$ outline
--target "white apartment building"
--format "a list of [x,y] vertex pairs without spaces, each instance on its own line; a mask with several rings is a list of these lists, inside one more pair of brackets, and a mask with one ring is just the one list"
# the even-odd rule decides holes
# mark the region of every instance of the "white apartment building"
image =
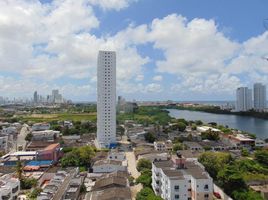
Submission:
[[165,200],[213,200],[213,180],[203,168],[197,161],[187,161],[183,158],[176,158],[176,159],[164,161],[157,161],[152,164],[152,185],[153,189],[156,194],[161,196]]
[[263,111],[266,107],[266,86],[260,83],[255,83],[254,86],[254,109],[258,111]]
[[5,175],[1,177],[0,178],[0,200],[10,200],[17,199],[18,195],[20,191],[20,181],[16,178],[14,178],[10,175]]
[[98,58],[97,81],[97,140],[99,148],[110,147],[116,143],[116,52],[112,51],[99,51]]
[[248,87],[239,87],[238,89],[237,87],[236,94],[236,111],[247,111],[251,109],[252,109],[252,90],[247,88]]

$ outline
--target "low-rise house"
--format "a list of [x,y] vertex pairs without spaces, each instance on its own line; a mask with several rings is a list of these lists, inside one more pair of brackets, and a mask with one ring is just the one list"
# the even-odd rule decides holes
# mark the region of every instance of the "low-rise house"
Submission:
[[188,149],[194,151],[203,151],[204,150],[202,146],[196,142],[194,142],[184,141],[183,143],[187,148]]
[[32,132],[33,138],[32,136],[32,141],[53,141],[57,138],[59,137],[60,132],[58,131],[49,130],[46,130],[42,131],[34,131]]
[[258,139],[256,139],[255,142],[255,147],[259,147],[262,148],[268,146],[268,142],[267,144],[264,140]]
[[131,193],[130,188],[123,188],[114,187],[106,189],[100,191],[96,191],[92,192],[92,194],[88,200],[131,200]]
[[42,150],[46,148],[48,146],[55,143],[55,141],[33,141],[29,142],[29,143],[26,148],[26,151],[33,151]]
[[36,123],[32,125],[32,131],[43,131],[51,129],[50,128],[50,124],[48,123]]
[[234,145],[228,145],[220,141],[212,141],[208,140],[204,140],[201,142],[198,143],[205,149],[208,148],[213,151],[221,151],[232,150],[236,149],[236,146]]
[[77,200],[79,196],[80,192],[81,185],[83,184],[84,178],[79,175],[75,177],[70,181],[69,187],[67,189],[66,194],[65,192],[63,200]]
[[118,171],[112,173],[106,174],[99,178],[97,180],[92,188],[91,195],[90,193],[87,199],[92,200],[111,200],[109,199],[116,200],[129,200],[131,199],[131,195],[129,186],[128,175],[126,171]]
[[154,144],[154,149],[158,151],[166,151],[166,147],[165,142],[159,141],[155,141]]
[[93,168],[93,173],[109,173],[119,171],[127,171],[127,166],[123,166],[123,162],[121,161],[119,161],[106,159],[104,160],[100,160],[95,162],[92,168]]
[[1,177],[0,178],[0,199],[5,200],[10,200],[17,199],[18,196],[20,191],[20,183],[19,179],[15,178],[8,174],[9,175],[5,175]]
[[158,141],[154,142],[154,149],[157,151],[171,151],[173,146],[171,141],[169,142]]
[[237,147],[238,148],[243,148],[241,147],[249,148],[253,147],[255,144],[255,140],[250,138],[245,135],[239,133],[237,134],[227,135],[223,135],[222,134],[221,139],[224,143],[233,145]]
[[158,161],[162,161],[170,159],[170,155],[168,153],[162,152],[164,153],[158,152],[154,153],[150,153],[141,155],[138,156],[138,160],[143,158],[152,161],[150,162]]
[[199,131],[201,133],[211,130],[212,132],[216,132],[220,133],[221,131],[218,129],[212,127],[206,126],[199,126],[198,128],[197,126],[197,131]]
[[14,135],[18,134],[18,131],[16,127],[12,126],[4,128],[1,130],[1,133],[7,135],[12,135],[10,134]]
[[171,160],[165,161],[157,161],[152,164],[152,185],[153,189],[156,194],[161,196],[164,200],[190,200],[213,200],[213,180],[199,163],[191,161],[187,161],[183,158],[176,158]]
[[56,162],[62,157],[63,153],[61,150],[60,145],[59,143],[54,143],[56,144],[51,144],[42,150],[38,151],[37,154],[37,159],[40,160],[49,160],[54,162],[54,163]]
[[[71,185],[70,185],[73,179],[78,178],[78,174],[79,170],[77,167],[76,169],[72,169],[68,171],[58,171],[44,188],[42,192],[38,195],[37,200],[39,200],[62,199],[64,196],[68,191],[69,188],[70,190]],[[71,192],[71,193],[76,191],[73,190],[69,191]]]
[[201,155],[201,152],[189,150],[178,150],[177,153],[177,155],[180,155],[178,156],[186,159],[186,161],[197,161],[199,156]]
[[124,152],[119,152],[116,150],[111,150],[108,154],[108,159],[113,160],[123,161],[126,160],[126,156]]

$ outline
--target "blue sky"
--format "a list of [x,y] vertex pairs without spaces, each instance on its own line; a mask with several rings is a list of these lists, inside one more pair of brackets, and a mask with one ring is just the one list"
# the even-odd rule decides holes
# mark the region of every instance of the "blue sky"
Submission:
[[205,0],[201,1],[191,0],[57,0],[53,1],[45,0],[39,1],[16,0],[8,2],[0,2],[0,58],[2,62],[0,64],[0,90],[1,96],[14,97],[27,97],[31,98],[35,90],[44,95],[48,94],[53,89],[58,88],[66,98],[75,100],[92,101],[96,100],[96,59],[98,49],[117,50],[117,93],[131,100],[234,100],[236,87],[243,86],[252,87],[254,82],[268,83],[268,63],[260,57],[268,55],[268,34],[263,25],[263,20],[268,18],[268,2],[264,0],[258,0],[252,1],[246,0]]

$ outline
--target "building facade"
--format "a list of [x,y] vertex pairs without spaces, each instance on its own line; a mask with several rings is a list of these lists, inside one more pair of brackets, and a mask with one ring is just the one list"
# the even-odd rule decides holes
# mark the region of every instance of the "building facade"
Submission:
[[19,179],[15,178],[10,175],[5,175],[0,178],[0,199],[6,200],[10,200],[17,199],[18,196],[20,191],[20,183]]
[[112,51],[99,51],[98,57],[97,82],[97,140],[99,148],[112,147],[116,142],[116,52]]
[[152,185],[153,189],[156,194],[161,196],[164,200],[213,200],[213,179],[206,172],[197,162],[191,161],[187,161],[183,158],[178,158],[173,160],[163,161],[158,161],[153,163],[152,168]]
[[236,111],[247,111],[251,109],[252,109],[252,90],[247,88],[248,87],[239,87],[238,89],[237,87],[236,94]]
[[254,109],[258,111],[263,111],[266,107],[266,86],[260,83],[255,83],[254,86]]

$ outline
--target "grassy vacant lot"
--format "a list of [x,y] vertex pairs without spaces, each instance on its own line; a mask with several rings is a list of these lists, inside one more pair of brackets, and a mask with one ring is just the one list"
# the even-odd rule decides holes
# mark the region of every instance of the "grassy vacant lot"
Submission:
[[24,121],[39,122],[43,122],[60,121],[68,120],[75,121],[96,121],[96,113],[81,113],[77,114],[71,113],[61,113],[57,114],[38,114],[26,115],[20,118]]

